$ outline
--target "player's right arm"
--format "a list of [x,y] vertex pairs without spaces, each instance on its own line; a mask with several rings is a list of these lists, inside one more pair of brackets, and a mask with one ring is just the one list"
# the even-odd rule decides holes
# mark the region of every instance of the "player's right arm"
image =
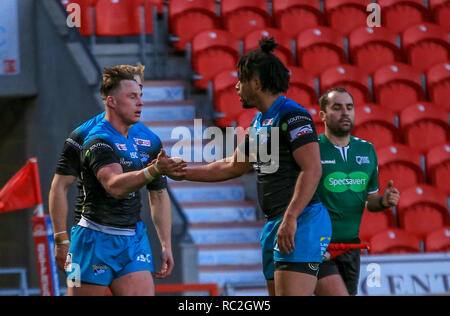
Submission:
[[[234,153],[233,157],[228,157],[223,159],[206,165],[188,168],[186,168],[186,175],[184,179],[192,181],[205,182],[218,182],[227,180],[235,178],[240,176],[252,170],[252,164],[249,162],[248,157],[239,152],[239,148],[237,148]],[[244,159],[240,158],[244,156]]]

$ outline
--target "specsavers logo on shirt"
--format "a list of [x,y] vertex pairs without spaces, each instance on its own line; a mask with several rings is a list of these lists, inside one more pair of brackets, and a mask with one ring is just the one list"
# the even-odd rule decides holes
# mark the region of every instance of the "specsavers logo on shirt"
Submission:
[[343,172],[335,172],[328,175],[324,180],[324,185],[326,189],[332,192],[338,193],[348,191],[346,190],[351,190],[355,192],[361,192],[365,190],[369,182],[369,177],[366,173],[357,171],[359,172],[353,172],[348,175]]

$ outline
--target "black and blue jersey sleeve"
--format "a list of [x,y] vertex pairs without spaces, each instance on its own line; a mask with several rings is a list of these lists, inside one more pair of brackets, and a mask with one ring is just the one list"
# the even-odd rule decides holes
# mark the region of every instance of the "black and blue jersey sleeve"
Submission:
[[289,148],[293,151],[309,143],[318,142],[318,138],[315,126],[313,120],[308,112],[298,111],[285,113],[280,119],[279,127],[281,128],[280,133],[280,137],[287,143]]
[[109,143],[101,139],[94,139],[88,142],[84,147],[83,151],[84,159],[84,164],[88,166],[94,173],[96,176],[100,169],[107,165],[115,163],[120,163],[120,159],[118,155],[113,148]]
[[72,176],[79,177],[81,170],[81,162],[80,162],[82,147],[74,136],[76,135],[71,134],[66,140],[62,151],[56,167],[56,174],[66,176]]

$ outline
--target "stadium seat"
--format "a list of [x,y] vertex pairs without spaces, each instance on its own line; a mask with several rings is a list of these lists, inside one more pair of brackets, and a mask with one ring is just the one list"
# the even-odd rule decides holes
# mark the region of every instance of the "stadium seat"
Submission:
[[398,213],[399,225],[407,231],[416,235],[419,239],[424,239],[427,234],[433,231],[450,224],[450,217],[447,208],[447,199],[446,194],[434,187],[422,184],[422,185],[410,187],[401,191],[401,197],[397,209]]
[[431,183],[449,196],[450,196],[450,143],[446,143],[434,147],[429,150],[426,155],[426,165],[427,175],[430,182]]
[[286,96],[291,99],[303,106],[308,106],[313,104],[317,104],[317,95],[315,91],[315,82],[314,77],[303,69],[298,67],[288,67],[291,73],[289,87]]
[[390,109],[397,114],[402,110],[409,105],[424,99],[424,92],[422,85],[421,74],[414,67],[400,63],[395,63],[393,64],[383,66],[376,70],[373,76],[374,93],[377,102],[383,106]]
[[397,61],[402,61],[402,54],[401,50],[397,45],[396,36],[394,32],[387,28],[373,28],[365,26],[352,31],[349,37],[349,53],[352,63],[356,65],[368,74],[372,74],[376,70],[382,66],[393,63]]
[[216,124],[220,127],[232,126],[233,122],[237,121],[238,117],[241,113],[243,109],[235,87],[238,80],[238,72],[234,69],[229,69],[222,71],[215,76],[213,80],[214,108],[221,114],[216,120]]
[[435,21],[448,32],[450,32],[450,1],[448,0],[429,0],[430,9],[432,12]]
[[224,27],[240,40],[244,40],[245,36],[251,31],[272,26],[272,18],[268,11],[266,0],[249,0],[245,1],[237,0],[221,0],[221,17]]
[[317,105],[310,105],[308,106],[304,106],[304,107],[310,114],[312,118],[316,128],[317,135],[319,135],[325,132],[325,127],[323,122],[319,114],[320,110],[320,107]]
[[302,31],[323,24],[323,15],[320,10],[319,0],[272,0],[272,10],[276,25],[287,34],[290,38],[294,38]]
[[428,252],[450,252],[450,226],[446,226],[439,229],[428,234],[427,235],[425,241],[425,251]]
[[61,0],[61,3],[67,8],[68,4],[75,3],[79,5],[81,10],[81,24],[79,30],[81,35],[85,36],[89,36],[94,34],[94,24],[93,22],[95,17],[94,14],[94,8],[96,4],[97,0]]
[[402,46],[408,60],[408,63],[423,72],[424,72],[436,64],[448,61],[450,47],[448,33],[443,29],[435,24],[427,23],[422,23],[410,27],[404,31],[402,38]]
[[230,33],[224,30],[216,29],[201,32],[194,37],[192,41],[192,67],[194,71],[202,76],[202,79],[196,80],[194,85],[198,88],[203,89],[207,88],[208,81],[213,80],[214,76],[224,70],[230,69],[235,67],[238,61],[239,53],[239,41]]
[[370,102],[370,92],[368,87],[367,78],[357,67],[350,65],[341,65],[332,67],[321,73],[320,77],[321,93],[323,93],[328,89],[334,87],[342,87],[346,88],[353,97],[355,106]]
[[377,0],[377,3],[380,5],[381,9],[382,24],[399,34],[403,32],[408,27],[418,23],[424,22],[429,20],[429,14],[427,9],[424,5],[423,0]]
[[297,63],[313,75],[317,76],[330,67],[345,63],[346,63],[346,58],[343,41],[341,34],[327,27],[315,27],[301,32],[296,39]]
[[444,62],[436,65],[429,69],[427,73],[427,86],[429,98],[437,105],[443,108],[448,112],[450,112],[450,62]]
[[275,40],[279,45],[274,52],[278,56],[285,66],[293,65],[294,61],[291,46],[291,40],[282,30],[273,28],[264,28],[262,29],[254,30],[247,34],[244,40],[244,53],[259,48],[259,41],[264,37],[271,37],[273,36]]
[[254,109],[245,109],[239,114],[238,118],[238,122],[237,120],[238,126],[239,126],[245,129],[249,127],[252,121],[256,116],[259,112],[258,110]]
[[391,229],[395,227],[395,217],[390,208],[386,210],[381,212],[371,212],[364,210],[361,222],[359,236],[362,242],[369,242],[372,237],[378,233]]
[[152,7],[156,6],[157,12],[159,14],[163,14],[164,10],[164,0],[144,0],[145,2],[145,6],[148,7]]
[[417,151],[402,144],[394,144],[377,150],[377,154],[379,169],[379,186],[380,192],[384,192],[386,186],[390,180],[394,180],[394,186],[402,192],[403,189],[422,183],[424,180],[424,175],[421,164],[421,156]]
[[404,139],[408,145],[423,154],[434,146],[445,143],[449,138],[450,129],[447,118],[447,112],[438,107],[433,104],[425,102],[421,102],[407,107],[400,113],[400,126]]
[[373,144],[376,149],[379,149],[393,144],[399,140],[399,131],[395,124],[395,120],[394,113],[390,110],[374,104],[366,104],[362,105],[355,106],[355,125],[351,134],[367,141]]
[[370,254],[398,254],[413,253],[417,253],[421,251],[420,244],[420,240],[415,236],[401,229],[390,229],[379,233],[373,236],[370,241]]
[[192,41],[195,35],[203,31],[220,27],[220,18],[217,16],[215,0],[170,0],[168,9],[170,32],[180,39],[173,44],[176,50],[185,50],[188,42]]
[[96,35],[101,36],[116,36],[137,35],[141,34],[141,13],[140,8],[143,4],[143,0],[97,0],[95,8],[95,17]]
[[367,5],[373,1],[369,0],[325,0],[325,6],[326,18],[330,27],[338,31],[342,34],[347,37],[353,30],[360,27],[367,26],[367,18],[368,14],[366,11]]

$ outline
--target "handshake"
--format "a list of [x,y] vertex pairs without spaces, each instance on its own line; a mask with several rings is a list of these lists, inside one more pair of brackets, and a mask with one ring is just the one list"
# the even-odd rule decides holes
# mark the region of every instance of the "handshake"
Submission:
[[185,168],[186,168],[187,164],[182,158],[178,157],[174,157],[172,158],[167,155],[163,148],[156,158],[144,169],[145,177],[151,182],[155,176],[161,175],[165,175],[175,180],[184,180],[187,172]]

